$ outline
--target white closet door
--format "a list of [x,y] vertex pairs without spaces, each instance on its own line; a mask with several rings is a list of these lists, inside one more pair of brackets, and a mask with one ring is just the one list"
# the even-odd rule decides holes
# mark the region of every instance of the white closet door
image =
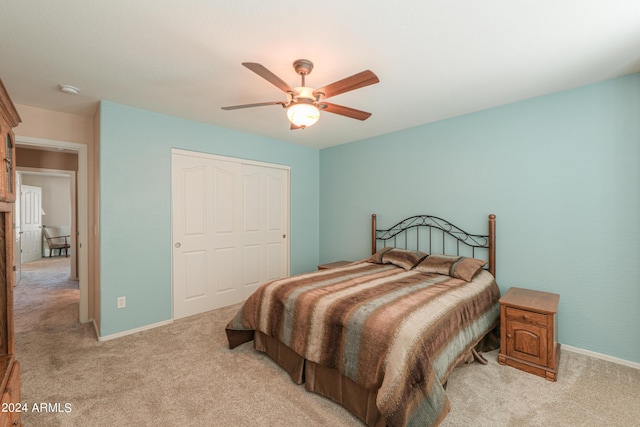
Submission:
[[251,165],[243,165],[242,177],[243,181],[243,190],[242,215],[244,219],[239,237],[239,242],[242,247],[242,261],[243,269],[242,298],[246,299],[259,285],[267,281],[283,277],[288,275],[288,171],[280,169]]
[[288,275],[289,263],[288,235],[289,169],[233,159],[175,150],[172,157],[173,282],[174,318],[186,317],[242,301],[263,282]]

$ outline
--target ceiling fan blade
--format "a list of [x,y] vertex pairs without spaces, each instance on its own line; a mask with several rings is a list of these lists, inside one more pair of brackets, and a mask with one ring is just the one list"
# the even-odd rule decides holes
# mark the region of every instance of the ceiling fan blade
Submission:
[[258,103],[239,105],[220,107],[224,110],[232,110],[239,109],[256,107],[272,105],[276,105],[280,104],[284,107],[287,103],[280,101],[278,102],[268,102]]
[[258,63],[249,62],[245,62],[241,64],[249,69],[274,85],[286,93],[292,93],[297,94],[297,92],[293,89],[285,82],[265,67]]
[[326,103],[324,102],[320,104],[323,111],[341,115],[351,118],[363,121],[370,117],[371,113],[339,105],[331,103]]
[[315,90],[313,93],[316,98],[319,94],[323,94],[321,98],[325,99],[350,91],[380,82],[378,78],[371,70],[366,70]]

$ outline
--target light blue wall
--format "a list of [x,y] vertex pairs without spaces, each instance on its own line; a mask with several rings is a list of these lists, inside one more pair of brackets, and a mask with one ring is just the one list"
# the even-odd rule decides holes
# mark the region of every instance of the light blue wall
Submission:
[[[444,217],[472,232],[485,230],[488,213],[498,215],[498,281],[503,292],[513,285],[560,293],[559,338],[561,343],[640,363],[640,308],[640,74],[626,77],[320,151],[221,128],[102,101],[100,113],[101,314],[101,334],[105,336],[171,319],[170,148],[180,148],[291,166],[291,273],[313,270],[318,261],[365,258],[369,251],[369,216],[377,212],[381,226],[415,213],[430,213]],[[127,309],[116,310],[116,297],[127,295]]]
[[[101,335],[106,336],[171,319],[172,313],[171,267],[171,147],[286,165],[291,167],[290,265],[292,274],[314,270],[318,262],[319,196],[319,154],[317,150],[204,124],[102,101],[100,111],[100,255]],[[116,309],[117,296],[127,296],[127,308]]]
[[488,213],[497,214],[497,278],[502,292],[513,286],[555,292],[561,295],[559,310],[559,342],[634,362],[640,362],[640,158],[640,74],[629,76],[365,140],[320,150],[320,261],[364,258],[370,251],[369,216],[377,212],[380,226],[390,225],[407,216],[426,213],[446,218],[470,232],[484,232]]

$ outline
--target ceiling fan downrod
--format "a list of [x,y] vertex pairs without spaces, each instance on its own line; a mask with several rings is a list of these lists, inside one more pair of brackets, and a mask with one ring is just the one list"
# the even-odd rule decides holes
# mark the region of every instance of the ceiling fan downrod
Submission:
[[295,70],[301,77],[302,82],[301,86],[304,87],[306,86],[305,81],[305,76],[311,73],[313,67],[313,63],[309,60],[303,59],[299,59],[294,61],[293,65]]

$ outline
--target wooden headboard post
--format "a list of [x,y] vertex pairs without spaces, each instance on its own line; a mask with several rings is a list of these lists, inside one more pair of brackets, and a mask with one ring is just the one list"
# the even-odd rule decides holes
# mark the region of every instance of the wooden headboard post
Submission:
[[371,233],[372,255],[376,253],[377,248],[376,241],[376,237],[377,225],[376,214],[372,214],[372,225]]
[[489,217],[489,272],[496,278],[496,250],[495,246],[496,230],[496,214],[490,214]]

